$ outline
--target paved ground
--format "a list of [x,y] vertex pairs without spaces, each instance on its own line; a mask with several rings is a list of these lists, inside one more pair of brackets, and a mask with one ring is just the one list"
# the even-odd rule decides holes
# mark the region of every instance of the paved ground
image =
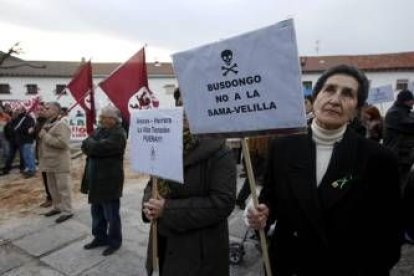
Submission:
[[[122,218],[124,239],[122,248],[113,255],[108,257],[101,256],[102,248],[94,250],[83,250],[82,246],[91,240],[89,206],[85,203],[77,206],[74,218],[59,225],[55,224],[54,218],[46,218],[40,215],[20,220],[9,221],[0,226],[0,275],[21,275],[25,276],[34,275],[60,276],[65,275],[146,275],[144,265],[148,234],[148,225],[142,223],[140,209],[142,193],[145,184],[140,185],[127,185],[122,202],[121,214]],[[231,267],[231,275],[249,276],[264,275],[260,260],[260,254],[255,241],[250,240],[245,243],[246,253],[241,263]],[[414,246],[405,246],[403,258],[393,272],[392,276],[414,275]],[[231,240],[239,241],[245,235],[246,229],[241,219],[241,212],[236,208],[229,219]]]

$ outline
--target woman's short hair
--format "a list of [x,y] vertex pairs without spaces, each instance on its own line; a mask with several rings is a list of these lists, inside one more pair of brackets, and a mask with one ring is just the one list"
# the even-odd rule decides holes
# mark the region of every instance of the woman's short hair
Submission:
[[358,98],[357,107],[361,108],[363,106],[368,96],[369,86],[369,82],[367,78],[364,73],[355,67],[348,65],[342,64],[344,65],[339,65],[331,68],[324,72],[321,76],[317,81],[314,87],[313,92],[313,98],[315,99],[317,95],[322,89],[324,85],[328,78],[334,75],[346,75],[354,78],[359,84],[357,94],[357,100]]

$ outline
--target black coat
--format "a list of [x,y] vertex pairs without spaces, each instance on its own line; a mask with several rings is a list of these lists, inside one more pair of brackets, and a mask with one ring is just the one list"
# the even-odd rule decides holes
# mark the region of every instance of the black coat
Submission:
[[4,132],[7,140],[11,143],[18,145],[22,145],[28,143],[33,143],[35,138],[35,132],[29,133],[29,128],[34,128],[35,124],[34,118],[24,112],[6,124]]
[[[192,276],[224,276],[229,275],[229,236],[227,218],[231,213],[235,205],[236,187],[236,168],[234,159],[230,151],[224,147],[224,140],[203,139],[197,147],[184,158],[184,184],[169,182],[170,191],[167,196],[162,216],[158,219],[159,251],[162,276],[175,276],[179,275]],[[148,185],[145,190],[143,202],[149,200],[151,193],[151,185]],[[148,255],[147,265],[151,263],[151,254]]]
[[81,186],[81,193],[88,193],[88,199],[89,203],[99,203],[117,199],[122,196],[124,177],[123,159],[126,143],[126,134],[120,125],[110,129],[98,128],[93,134],[82,142],[82,150],[87,156],[86,164]]
[[[276,229],[272,237],[269,250],[273,271],[277,276],[292,275],[345,276],[388,275],[389,270],[399,259],[402,234],[399,185],[399,177],[396,158],[393,154],[381,146],[364,138],[348,128],[342,140],[335,145],[330,163],[319,187],[316,183],[316,147],[311,138],[312,134],[281,138],[273,141],[269,158],[269,164],[264,186],[259,199],[270,208],[270,222],[277,220]],[[349,179],[342,187],[336,180]]]
[[413,147],[414,149],[414,113],[413,115],[409,106],[399,103],[395,103],[387,112],[385,117],[384,126],[384,137],[383,144],[397,154],[399,161],[400,165],[405,165],[408,169],[412,164],[414,160]]

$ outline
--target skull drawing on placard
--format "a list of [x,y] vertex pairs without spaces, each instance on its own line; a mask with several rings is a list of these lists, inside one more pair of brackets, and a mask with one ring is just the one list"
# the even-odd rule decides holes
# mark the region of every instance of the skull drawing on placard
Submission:
[[231,50],[227,49],[221,52],[221,56],[222,60],[226,63],[226,65],[230,66],[231,64],[231,62],[233,58],[233,52]]
[[133,95],[131,97],[128,102],[128,108],[129,112],[134,111],[132,110],[150,109],[154,107],[155,108],[159,106],[159,102],[155,95],[145,87],[143,86]]

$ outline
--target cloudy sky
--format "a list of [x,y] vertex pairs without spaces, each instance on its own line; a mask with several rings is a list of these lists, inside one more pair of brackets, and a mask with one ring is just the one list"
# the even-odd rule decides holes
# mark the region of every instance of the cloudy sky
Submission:
[[267,26],[288,18],[294,18],[299,51],[300,55],[317,55],[360,54],[414,51],[414,0],[239,0],[210,0],[206,1],[188,0],[34,0],[0,0],[0,50],[5,51],[16,42],[20,42],[24,52],[20,57],[31,60],[67,60],[78,61],[83,57],[90,58],[94,61],[114,61],[121,62],[125,60],[146,44],[147,61],[170,61],[171,54]]

